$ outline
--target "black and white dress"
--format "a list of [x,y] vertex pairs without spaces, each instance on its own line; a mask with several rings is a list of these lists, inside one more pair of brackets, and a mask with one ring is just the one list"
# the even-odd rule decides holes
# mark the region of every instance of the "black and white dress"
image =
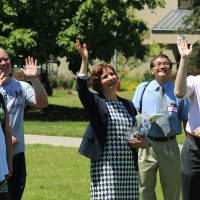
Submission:
[[126,109],[120,101],[115,102],[107,100],[106,101],[109,113],[108,126],[107,139],[102,156],[98,161],[91,161],[91,185],[90,189],[91,193],[91,199],[100,200],[138,200],[139,198],[138,173],[135,169],[133,155],[131,148],[127,143],[126,133],[132,124],[132,120]]

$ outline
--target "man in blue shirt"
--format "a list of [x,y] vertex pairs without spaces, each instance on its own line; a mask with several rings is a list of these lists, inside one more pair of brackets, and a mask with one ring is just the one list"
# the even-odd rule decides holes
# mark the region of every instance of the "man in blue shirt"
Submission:
[[[157,121],[152,123],[147,136],[150,142],[150,146],[144,149],[139,149],[138,158],[142,200],[157,200],[155,191],[157,172],[159,170],[161,184],[163,192],[163,196],[165,200],[180,200],[180,184],[181,180],[180,165],[180,153],[176,138],[176,135],[182,134],[181,121],[186,124],[188,116],[188,101],[176,98],[174,94],[174,85],[170,78],[172,78],[171,74],[172,64],[168,56],[162,54],[153,58],[150,64],[150,70],[155,79],[148,83],[141,83],[137,88],[133,100],[134,105],[137,111],[150,116],[158,114],[158,104],[157,104],[159,93],[159,86],[162,86],[167,102],[166,109],[168,117],[169,130],[167,134],[163,132],[162,127],[158,125]],[[142,105],[142,111],[139,110]]]

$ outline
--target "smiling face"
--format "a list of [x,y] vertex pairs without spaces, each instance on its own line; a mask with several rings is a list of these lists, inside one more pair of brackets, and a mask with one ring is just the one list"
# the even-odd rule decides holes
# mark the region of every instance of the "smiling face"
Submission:
[[156,80],[160,83],[163,83],[171,78],[171,64],[168,58],[164,57],[160,57],[156,58],[153,62],[153,64],[151,68],[151,72]]
[[116,93],[117,86],[118,82],[118,77],[112,65],[105,63],[99,63],[101,64],[96,64],[93,69],[90,78],[91,84],[93,89],[99,93],[99,94],[104,95],[105,91],[107,94],[107,91],[113,93],[113,92]]
[[101,76],[101,87],[103,92],[116,92],[118,81],[118,79],[116,75],[113,71],[113,70],[109,68],[105,68],[104,67],[103,72]]
[[0,50],[0,74],[3,74],[3,77],[9,77],[9,75],[12,69],[11,62],[7,52],[5,50],[1,49]]

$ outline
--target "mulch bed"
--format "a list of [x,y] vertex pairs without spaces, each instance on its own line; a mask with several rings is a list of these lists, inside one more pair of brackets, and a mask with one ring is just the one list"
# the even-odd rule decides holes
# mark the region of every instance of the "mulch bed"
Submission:
[[47,121],[88,121],[88,116],[84,108],[74,108],[62,106],[52,105],[48,105],[48,107],[44,109],[38,109],[32,108],[29,106],[26,107],[24,115],[24,119],[27,120]]

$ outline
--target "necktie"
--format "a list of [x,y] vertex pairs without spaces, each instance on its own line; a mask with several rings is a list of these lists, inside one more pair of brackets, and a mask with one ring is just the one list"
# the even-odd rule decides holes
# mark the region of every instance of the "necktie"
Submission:
[[169,132],[170,134],[170,129],[169,118],[168,109],[167,100],[163,90],[165,89],[161,86],[159,86],[159,93],[157,99],[157,114],[163,114],[163,116],[156,121],[157,125],[161,128],[165,136],[168,136]]

